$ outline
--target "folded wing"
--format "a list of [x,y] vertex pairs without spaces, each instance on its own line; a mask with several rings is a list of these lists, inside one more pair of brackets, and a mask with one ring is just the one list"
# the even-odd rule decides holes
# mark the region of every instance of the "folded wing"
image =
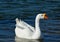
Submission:
[[34,31],[34,27],[33,27],[25,22],[21,20],[20,21],[17,17],[16,19],[16,26],[20,27],[24,29],[28,28],[29,29],[32,31]]

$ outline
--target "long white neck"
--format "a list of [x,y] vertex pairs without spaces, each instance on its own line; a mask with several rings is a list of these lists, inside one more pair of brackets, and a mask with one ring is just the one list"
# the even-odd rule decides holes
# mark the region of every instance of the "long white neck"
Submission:
[[37,39],[40,37],[41,33],[39,25],[39,20],[40,20],[38,16],[37,16],[35,20],[35,30],[32,38]]
[[40,31],[39,22],[40,18],[39,20],[38,15],[35,20],[35,29],[36,33],[38,31]]

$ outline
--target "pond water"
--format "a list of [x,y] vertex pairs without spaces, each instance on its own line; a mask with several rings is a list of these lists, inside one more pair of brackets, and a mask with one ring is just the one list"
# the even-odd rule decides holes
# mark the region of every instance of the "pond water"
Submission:
[[[0,42],[56,42],[60,41],[60,0],[0,0]],[[19,19],[21,19],[26,22],[30,25],[34,26],[35,18],[38,13],[46,13],[48,15],[49,19],[47,20],[41,20],[40,23],[41,30],[43,38],[43,40],[29,40],[17,38],[15,34],[15,23],[16,25],[15,20],[18,16]]]

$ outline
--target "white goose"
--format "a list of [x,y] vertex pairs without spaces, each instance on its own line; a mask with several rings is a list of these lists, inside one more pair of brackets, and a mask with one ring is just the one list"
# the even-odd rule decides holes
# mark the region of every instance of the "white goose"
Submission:
[[47,15],[44,13],[42,14],[38,14],[36,17],[35,24],[35,28],[31,26],[25,22],[21,20],[18,20],[18,18],[16,18],[16,26],[15,30],[16,36],[20,38],[31,39],[39,39],[41,35],[41,31],[39,25],[39,20],[42,19],[48,19]]

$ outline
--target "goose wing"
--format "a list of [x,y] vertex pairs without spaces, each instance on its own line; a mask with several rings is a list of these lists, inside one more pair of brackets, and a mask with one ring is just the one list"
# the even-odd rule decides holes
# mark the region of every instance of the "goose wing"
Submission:
[[22,28],[27,28],[31,30],[32,31],[34,31],[34,27],[33,27],[25,22],[21,20],[20,21],[17,17],[16,20],[16,25]]
[[16,18],[16,27],[20,28],[21,29],[25,29],[27,27],[23,25],[22,24],[19,20],[20,19]]

